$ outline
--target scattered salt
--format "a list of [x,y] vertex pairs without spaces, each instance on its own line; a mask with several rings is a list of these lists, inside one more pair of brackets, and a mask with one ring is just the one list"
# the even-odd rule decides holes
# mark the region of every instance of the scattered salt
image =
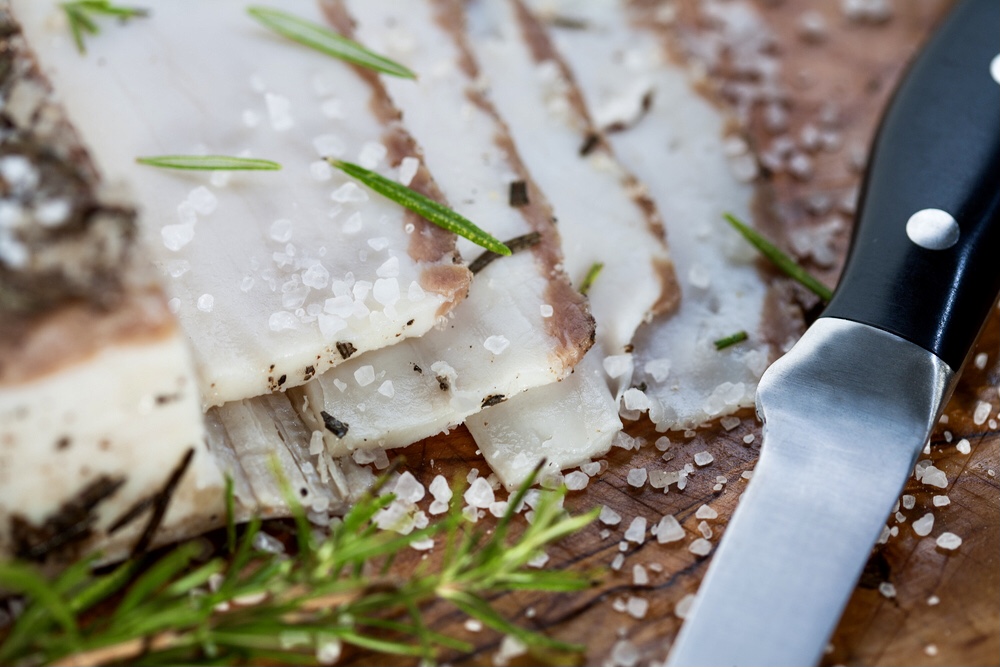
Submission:
[[627,483],[631,486],[638,488],[643,486],[647,480],[647,472],[646,468],[632,468],[627,475]]
[[720,419],[720,424],[726,431],[730,431],[737,427],[741,423],[741,419],[737,417],[733,416],[727,416]]
[[913,522],[912,526],[915,534],[922,537],[929,535],[933,528],[935,518],[932,513],[928,513]]
[[962,538],[955,534],[950,532],[944,532],[937,538],[936,543],[938,547],[947,550],[956,550],[962,543]]
[[981,425],[985,423],[991,411],[992,407],[988,402],[983,401],[979,401],[975,409],[973,416],[974,425]]
[[493,658],[494,665],[501,666],[506,665],[512,659],[525,654],[527,650],[526,645],[519,639],[511,635],[505,635],[502,640],[498,651]]
[[621,515],[605,505],[601,510],[598,517],[601,522],[606,525],[618,525],[622,519]]
[[654,359],[647,362],[644,367],[645,372],[652,376],[653,379],[657,382],[663,382],[668,377],[671,365],[669,359]]
[[491,515],[498,518],[502,517],[507,513],[509,506],[509,501],[495,501],[489,505],[488,510]]
[[755,440],[755,435],[753,434],[746,434],[748,435],[744,436],[743,441],[746,444],[752,444]]
[[706,521],[701,521],[698,525],[698,529],[704,539],[710,539],[713,535],[713,531]]
[[375,169],[387,154],[387,149],[383,144],[376,142],[366,142],[362,147],[358,155],[358,162],[360,166],[366,169]]
[[425,487],[408,471],[402,473],[398,479],[394,488],[394,494],[398,499],[413,503],[418,502],[424,498],[425,494]]
[[688,550],[692,553],[699,556],[706,556],[711,552],[712,546],[708,540],[704,538],[698,538],[689,545]]
[[988,357],[987,353],[979,353],[975,356],[974,363],[975,367],[980,370],[984,369],[986,366],[988,361]]
[[252,542],[252,546],[259,551],[272,554],[284,554],[285,548],[281,541],[269,534],[263,531],[255,533]]
[[674,612],[677,617],[681,619],[685,619],[689,613],[696,599],[694,594],[687,594],[676,604]]
[[195,233],[194,224],[173,224],[171,225],[165,225],[161,230],[161,236],[163,244],[168,250],[177,251],[185,246],[193,240]]
[[581,465],[580,470],[589,476],[592,477],[600,473],[602,466],[600,460],[595,462],[589,462]]
[[912,509],[915,505],[915,497],[912,495],[906,494],[902,496],[901,501],[902,507],[907,510]]
[[410,185],[418,170],[420,162],[417,158],[408,156],[402,159],[399,168],[398,180],[402,185],[406,186]]
[[542,552],[537,555],[528,561],[527,562],[527,566],[535,568],[542,568],[548,562],[550,558],[548,554]]
[[696,518],[701,519],[706,519],[710,520],[714,519],[718,517],[718,512],[711,507],[703,504],[698,509],[695,514]]
[[936,507],[940,507],[949,505],[951,501],[949,496],[945,495],[934,495],[932,499],[932,504]]
[[293,225],[291,221],[287,219],[277,219],[269,226],[269,235],[272,240],[281,243],[286,243],[291,240],[292,236]]
[[468,505],[477,508],[488,508],[495,500],[494,492],[492,488],[485,478],[477,477],[466,491],[463,497]]
[[932,644],[929,644],[923,648],[926,655],[930,657],[934,657],[938,655],[938,649],[936,645]]
[[941,470],[930,464],[924,471],[920,479],[923,484],[939,488],[947,488],[948,483],[946,474]]
[[590,478],[586,473],[579,471],[573,471],[566,475],[565,482],[567,489],[572,490],[582,490],[588,486]]
[[627,613],[634,618],[639,619],[644,618],[648,610],[649,604],[648,600],[637,597],[630,597],[626,604]]
[[622,567],[624,563],[625,557],[623,553],[618,553],[613,559],[610,565],[612,570],[619,571]]
[[209,215],[215,211],[218,205],[218,201],[215,195],[209,189],[204,186],[198,186],[188,193],[187,201],[192,207],[195,212],[201,215]]
[[714,461],[714,457],[710,453],[706,451],[695,453],[694,457],[694,461],[699,467],[703,467],[708,465]]
[[626,639],[623,639],[616,642],[613,646],[610,655],[611,662],[616,667],[634,667],[639,663],[640,655],[638,648]]
[[275,131],[282,132],[291,129],[295,124],[294,119],[291,114],[291,103],[289,99],[285,97],[271,93],[265,93],[265,101],[271,126]]
[[633,387],[625,391],[622,397],[625,409],[630,410],[647,411],[650,407],[650,403],[649,399],[643,391],[637,388]]
[[375,380],[375,372],[372,365],[365,365],[358,368],[353,374],[355,379],[359,386],[363,387],[372,384]]
[[345,183],[332,192],[330,196],[331,200],[340,203],[358,203],[367,201],[369,198],[367,193],[355,183],[350,181]]
[[490,335],[483,343],[484,348],[496,355],[503,353],[510,346],[510,341],[502,335]]
[[611,379],[616,379],[623,376],[632,371],[633,365],[632,354],[623,354],[621,355],[611,355],[605,358],[602,363],[605,371]]
[[208,313],[211,312],[214,306],[214,297],[210,294],[203,294],[198,298],[196,303],[198,310]]
[[880,594],[887,598],[892,598],[896,597],[896,591],[895,586],[891,583],[887,582],[883,582],[879,584],[878,589]]
[[926,602],[928,606],[937,606],[940,602],[940,598],[936,595],[932,595],[928,597]]
[[649,582],[649,578],[646,569],[640,564],[633,565],[633,585],[638,586],[646,586]]
[[625,532],[624,536],[626,540],[639,544],[644,543],[647,524],[645,517],[638,516],[640,517],[635,517]]
[[660,451],[665,451],[670,447],[671,442],[667,436],[659,436],[654,443],[655,448]]
[[549,318],[553,316],[554,312],[553,307],[549,304],[540,304],[540,313],[541,317],[545,318]]

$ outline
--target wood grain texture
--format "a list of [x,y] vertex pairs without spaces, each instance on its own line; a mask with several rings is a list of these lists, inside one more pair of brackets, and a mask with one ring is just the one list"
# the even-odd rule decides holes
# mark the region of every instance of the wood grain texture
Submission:
[[[948,489],[933,489],[911,479],[904,492],[917,498],[912,510],[901,509],[898,535],[876,548],[831,643],[823,665],[997,665],[1000,661],[1000,433],[993,420],[975,425],[972,416],[979,401],[991,403],[991,418],[996,419],[1000,378],[1000,319],[995,310],[976,347],[988,357],[983,369],[970,363],[931,440],[930,460],[948,476]],[[665,453],[652,446],[659,435],[647,420],[629,424],[627,432],[648,441],[638,452],[615,449],[607,456],[608,468],[583,491],[570,493],[565,505],[575,512],[606,504],[624,517],[618,526],[595,524],[551,550],[547,567],[599,573],[601,582],[585,592],[563,595],[520,593],[498,596],[493,603],[510,618],[561,639],[586,645],[581,664],[604,665],[617,641],[626,636],[642,653],[641,665],[663,660],[682,622],[674,613],[678,601],[696,590],[710,560],[690,553],[686,546],[698,536],[696,510],[705,503],[717,511],[711,542],[717,544],[747,482],[740,475],[754,467],[761,443],[761,427],[751,410],[740,412],[741,422],[729,432],[717,423],[689,435],[670,433],[671,445]],[[835,214],[846,223],[832,238],[833,264],[814,263],[808,267],[831,285],[836,281],[849,241],[849,213],[837,205],[858,186],[859,171],[851,153],[868,146],[880,113],[907,61],[948,6],[948,0],[911,0],[894,3],[894,18],[882,25],[854,25],[845,20],[840,4],[758,0],[754,3],[774,33],[773,50],[781,56],[790,130],[777,133],[767,128],[759,107],[748,116],[744,132],[755,149],[764,150],[780,133],[796,136],[821,113],[835,107],[839,147],[810,154],[816,173],[810,178],[797,178],[783,172],[762,175],[759,225],[787,240],[794,231],[819,225]],[[463,479],[472,466],[489,473],[466,430],[462,428],[403,449],[408,468],[426,484],[437,474]],[[477,648],[472,654],[445,656],[455,665],[491,665],[501,637],[492,631],[468,632],[462,615],[443,604],[432,607],[427,616],[435,629],[473,642]],[[715,460],[692,475],[685,491],[630,487],[625,480],[630,468],[677,469],[700,451],[709,451]],[[665,514],[675,514],[688,534],[684,541],[663,545],[652,540],[619,548],[625,528],[636,515],[655,523]],[[825,39],[815,43],[801,38],[800,17],[805,8],[822,13],[829,29]],[[709,30],[696,0],[680,0],[676,30]],[[649,610],[641,620],[614,609],[614,603],[634,596],[649,600]],[[960,549],[950,552],[937,548],[934,539],[947,530],[964,538]],[[911,523],[929,511],[936,515],[933,531],[926,538],[915,535]],[[386,664],[385,659],[349,652],[341,664]],[[401,577],[424,556],[414,552],[395,565]],[[633,585],[632,567],[643,564],[649,575],[649,585]],[[877,590],[881,582],[893,583],[897,595],[888,599]],[[511,664],[540,664],[542,656],[528,654]],[[933,495],[947,495],[952,503],[941,508],[932,506]],[[617,572],[609,566],[618,553],[625,554],[625,565]],[[962,438],[970,440],[971,454],[963,455],[955,447]],[[836,203],[825,209],[816,206],[818,194]],[[728,479],[721,491],[713,490],[718,475]],[[803,312],[815,303],[800,294]],[[819,490],[836,498],[836,488]],[[940,604],[927,604],[932,595]]]

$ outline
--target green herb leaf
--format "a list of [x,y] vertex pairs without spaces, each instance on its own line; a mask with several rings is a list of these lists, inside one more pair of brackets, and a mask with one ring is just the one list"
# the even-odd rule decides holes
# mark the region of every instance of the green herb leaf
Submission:
[[303,45],[333,57],[386,74],[402,78],[415,79],[416,75],[412,71],[400,64],[365,48],[361,45],[338,34],[321,25],[303,19],[278,9],[259,6],[253,6],[247,9],[249,15],[275,32]]
[[595,262],[589,269],[579,287],[579,292],[584,295],[587,295],[594,282],[600,274],[604,267],[604,263],[600,262]]
[[828,302],[832,296],[832,291],[811,275],[791,258],[774,245],[758,232],[745,224],[732,215],[727,213],[723,215],[726,220],[779,269],[789,276],[820,297],[823,301]]
[[454,211],[420,194],[409,188],[355,164],[327,157],[329,163],[383,196],[418,214],[433,223],[497,254],[507,256],[512,254],[510,249],[500,241]]
[[274,171],[282,169],[281,165],[270,160],[213,155],[198,156],[188,155],[167,155],[163,156],[143,157],[136,158],[136,163],[163,168],[183,170],[267,171]]
[[747,340],[748,336],[746,331],[742,330],[714,341],[714,344],[717,350],[721,350],[741,342]]
[[85,34],[94,35],[98,34],[99,28],[91,16],[108,16],[117,18],[123,22],[132,18],[148,16],[148,10],[142,8],[113,5],[109,0],[76,0],[69,2],[64,2],[60,4],[66,16],[70,29],[79,52],[84,55],[86,51],[84,40]]

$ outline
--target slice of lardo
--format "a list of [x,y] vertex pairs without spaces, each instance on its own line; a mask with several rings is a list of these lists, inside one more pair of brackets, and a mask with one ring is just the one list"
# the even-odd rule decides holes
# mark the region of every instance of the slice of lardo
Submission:
[[[142,206],[142,230],[165,276],[171,304],[193,344],[207,407],[294,386],[351,356],[424,333],[465,294],[469,273],[455,262],[453,236],[333,171],[321,158],[335,156],[396,175],[404,157],[420,157],[395,122],[397,116],[374,77],[367,80],[349,65],[272,33],[248,16],[245,3],[234,0],[160,2],[147,16],[88,41],[88,54],[78,53],[56,2],[17,0],[12,5],[55,88],[106,178],[128,182]],[[278,161],[284,169],[273,172],[200,173],[169,171],[136,164],[136,157],[196,153],[250,156]],[[314,21],[323,21],[316,4],[281,0],[270,4]],[[426,188],[426,175],[421,169],[412,183]]]
[[[620,166],[605,142],[601,141],[577,87],[541,25],[519,3],[480,1],[466,4],[469,39],[483,72],[488,94],[507,123],[522,156],[549,199],[559,223],[565,268],[579,287],[595,264],[603,266],[587,292],[597,327],[597,343],[571,378],[555,385],[533,390],[471,417],[466,422],[485,458],[507,486],[517,486],[544,455],[550,469],[559,470],[579,464],[606,452],[621,426],[616,398],[626,387],[616,387],[613,395],[601,366],[606,356],[624,354],[639,324],[676,307],[680,294],[655,206],[644,194],[644,188]],[[581,419],[566,420],[568,414],[579,415]]]
[[[150,518],[150,512],[128,514],[161,492],[183,461],[188,460],[158,534],[203,530],[204,499],[221,498],[223,479],[203,445],[204,432],[194,367],[186,343],[136,239],[136,208],[101,180],[16,26],[5,12],[0,12],[0,44],[6,66],[0,76],[0,121],[5,127],[0,169],[0,407],[0,553],[38,560],[68,560],[98,544],[124,552],[139,537]],[[110,528],[116,521],[120,526],[108,543]]]
[[[767,287],[755,265],[756,252],[723,221],[725,211],[750,221],[755,189],[739,178],[727,156],[725,116],[695,91],[687,70],[670,59],[667,44],[645,23],[630,24],[631,4],[623,1],[583,3],[532,0],[528,3],[546,21],[555,43],[571,67],[597,122],[604,129],[620,160],[646,184],[663,217],[684,299],[676,312],[639,329],[633,358],[620,360],[626,368],[634,364],[633,383],[645,382],[651,417],[661,430],[689,428],[753,404],[756,384],[768,361],[770,347],[761,334]],[[750,340],[719,351],[713,341],[746,330]],[[636,396],[633,406],[645,403]]]
[[[475,276],[469,295],[440,330],[349,362],[325,374],[295,393],[308,398],[309,410],[303,414],[312,428],[325,430],[329,449],[335,456],[357,448],[404,446],[460,423],[470,415],[527,389],[564,378],[593,341],[593,322],[582,299],[558,267],[561,258],[549,208],[522,165],[511,140],[489,103],[474,88],[477,73],[458,26],[446,24],[446,7],[430,2],[399,3],[366,0],[345,3],[357,22],[356,35],[358,40],[424,74],[417,82],[384,80],[390,95],[403,114],[406,127],[423,148],[430,171],[455,210],[503,240],[538,232],[538,241],[529,248],[491,262]],[[342,5],[328,3],[329,14],[342,32],[352,29]],[[513,188],[523,189],[526,201],[509,202]],[[459,241],[464,254],[473,250]]]

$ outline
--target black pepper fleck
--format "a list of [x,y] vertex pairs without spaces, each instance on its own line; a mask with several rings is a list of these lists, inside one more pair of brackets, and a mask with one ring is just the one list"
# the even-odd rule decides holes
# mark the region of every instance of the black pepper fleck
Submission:
[[343,438],[349,431],[349,426],[348,424],[337,419],[325,411],[321,411],[321,416],[324,422],[325,428],[339,438]]

